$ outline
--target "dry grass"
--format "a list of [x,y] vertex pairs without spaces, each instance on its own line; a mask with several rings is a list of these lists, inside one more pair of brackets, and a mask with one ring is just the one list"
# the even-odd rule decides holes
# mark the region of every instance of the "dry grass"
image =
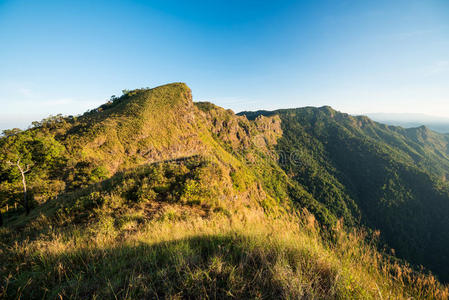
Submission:
[[337,243],[327,247],[320,238],[313,216],[305,212],[302,216],[294,217],[272,218],[259,211],[243,209],[240,214],[231,216],[216,214],[207,219],[199,217],[182,220],[176,218],[176,211],[167,210],[166,215],[144,224],[135,223],[132,218],[119,224],[111,216],[104,216],[98,223],[82,228],[71,228],[64,233],[58,230],[32,241],[26,241],[3,247],[1,251],[2,266],[1,273],[3,282],[0,296],[7,298],[41,298],[102,299],[181,298],[332,299],[445,299],[448,295],[448,289],[440,286],[433,277],[415,273],[405,266],[388,261],[372,248],[363,243],[364,237],[361,233],[346,234],[341,228],[335,228]]

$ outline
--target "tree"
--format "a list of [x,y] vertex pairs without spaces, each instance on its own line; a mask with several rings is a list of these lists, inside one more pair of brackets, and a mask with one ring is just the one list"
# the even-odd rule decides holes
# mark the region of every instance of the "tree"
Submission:
[[27,190],[26,179],[25,174],[29,172],[31,165],[27,164],[23,166],[21,164],[20,158],[14,163],[8,160],[7,163],[11,166],[16,166],[21,175],[22,179],[23,193],[23,200],[22,205],[25,209],[27,215],[29,214],[30,210],[29,203],[27,195]]
[[45,185],[61,172],[61,166],[64,160],[65,147],[56,140],[54,136],[46,132],[34,129],[30,129],[25,131],[13,130],[7,131],[0,139],[0,208],[13,203],[17,203],[22,206],[28,215],[32,206],[33,195],[37,187],[45,189]]
[[9,190],[12,191],[17,190],[19,183],[22,187],[23,195],[22,200],[17,199],[15,195],[11,191],[9,199],[3,199],[1,204],[2,208],[7,202],[11,202],[11,200],[23,206],[27,214],[30,212],[30,203],[28,195],[26,175],[30,171],[32,164],[34,166],[32,148],[33,140],[32,135],[28,132],[17,132],[12,135],[8,135],[2,139],[0,144],[1,148],[0,156],[1,160],[1,178],[4,183],[9,186]]

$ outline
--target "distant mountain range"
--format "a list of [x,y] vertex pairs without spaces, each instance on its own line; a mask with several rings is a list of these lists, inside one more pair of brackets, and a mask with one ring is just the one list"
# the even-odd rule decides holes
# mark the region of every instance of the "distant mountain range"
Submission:
[[435,131],[442,133],[449,133],[449,118],[445,118],[441,117],[428,115],[424,114],[390,113],[371,113],[367,114],[363,114],[369,117],[375,121],[383,123],[390,125],[399,126],[406,128],[410,128],[423,126],[423,125]]

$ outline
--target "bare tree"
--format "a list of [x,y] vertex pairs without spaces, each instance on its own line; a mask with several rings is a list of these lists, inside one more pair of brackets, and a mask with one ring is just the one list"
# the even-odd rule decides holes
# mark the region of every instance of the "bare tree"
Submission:
[[22,166],[20,162],[20,157],[15,164],[10,161],[7,161],[8,164],[13,166],[14,165],[16,166],[21,174],[22,178],[23,192],[23,204],[22,204],[24,207],[27,215],[29,214],[30,210],[27,194],[27,190],[26,179],[25,174],[29,172],[31,166],[27,164],[27,165]]

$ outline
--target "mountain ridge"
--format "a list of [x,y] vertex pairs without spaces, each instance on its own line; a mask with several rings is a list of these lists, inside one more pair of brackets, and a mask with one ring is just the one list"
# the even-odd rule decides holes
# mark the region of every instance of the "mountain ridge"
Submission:
[[[190,89],[182,82],[149,89],[128,90],[121,96],[79,117],[56,117],[41,121],[26,131],[7,131],[1,139],[0,190],[4,226],[0,228],[0,240],[6,250],[0,254],[6,263],[0,272],[5,283],[12,277],[12,289],[25,289],[28,296],[40,295],[39,281],[28,267],[34,265],[45,275],[44,283],[55,297],[61,290],[66,297],[75,290],[73,275],[80,276],[83,292],[90,296],[88,279],[81,274],[97,275],[93,269],[77,269],[61,287],[53,279],[59,272],[51,267],[56,262],[75,269],[76,259],[70,248],[78,249],[82,258],[96,264],[99,249],[105,248],[105,240],[124,253],[140,253],[134,259],[143,261],[130,268],[145,278],[149,275],[137,267],[149,263],[164,268],[156,258],[148,261],[143,253],[166,253],[160,243],[164,231],[175,249],[186,245],[179,258],[187,267],[172,275],[173,282],[180,282],[179,276],[188,276],[188,281],[213,289],[207,278],[214,278],[226,287],[220,293],[231,290],[241,297],[257,297],[257,290],[244,294],[246,282],[237,280],[242,286],[235,288],[230,273],[223,279],[220,271],[202,259],[215,259],[207,254],[225,255],[220,251],[232,251],[234,261],[225,260],[223,264],[242,272],[240,258],[249,255],[268,264],[255,263],[247,269],[279,268],[266,283],[257,271],[250,275],[268,295],[267,285],[293,297],[342,298],[375,298],[382,292],[405,298],[411,296],[444,298],[448,290],[418,266],[423,265],[437,274],[444,281],[448,277],[447,234],[440,229],[449,227],[445,215],[449,208],[449,163],[448,138],[424,128],[410,130],[381,124],[364,117],[355,117],[333,110],[330,106],[264,111],[235,113],[207,102],[193,102]],[[33,166],[26,176],[34,208],[25,216],[21,208],[6,211],[22,198],[19,172],[4,162],[18,159]],[[135,297],[162,295],[206,296],[194,286],[184,286],[184,291],[167,283],[167,289],[136,285]],[[112,294],[104,288],[107,273],[121,279],[111,284],[113,292],[123,288],[129,278],[107,267],[94,291],[104,296]],[[210,274],[202,280],[187,271],[199,265]],[[214,238],[191,243],[188,237],[208,233],[209,227]],[[230,232],[224,238],[244,247],[237,249],[220,238],[219,231]],[[300,261],[306,261],[313,265],[314,274],[300,273],[307,269]],[[134,239],[151,245],[135,249]],[[283,254],[291,258],[289,264],[281,263]],[[59,253],[55,258],[45,256],[47,251]],[[302,276],[308,280],[300,284],[293,280]],[[178,226],[187,226],[185,232],[172,230]],[[257,223],[261,228],[263,240],[258,239]],[[251,244],[235,240],[232,232]],[[352,279],[350,269],[358,270],[356,279]],[[124,258],[112,250],[106,250],[114,257]],[[304,241],[316,246],[304,250]],[[24,286],[29,278],[35,278],[30,287]],[[161,280],[161,275],[153,274],[152,280]],[[310,254],[298,260],[303,250]],[[276,260],[263,256],[265,250]],[[213,249],[214,242],[225,248]],[[14,291],[1,292],[12,297]],[[23,252],[38,254],[24,257]],[[321,281],[313,283],[318,273]],[[381,238],[375,243],[370,236]],[[280,278],[289,272],[297,274]],[[359,262],[349,258],[355,254]]]

